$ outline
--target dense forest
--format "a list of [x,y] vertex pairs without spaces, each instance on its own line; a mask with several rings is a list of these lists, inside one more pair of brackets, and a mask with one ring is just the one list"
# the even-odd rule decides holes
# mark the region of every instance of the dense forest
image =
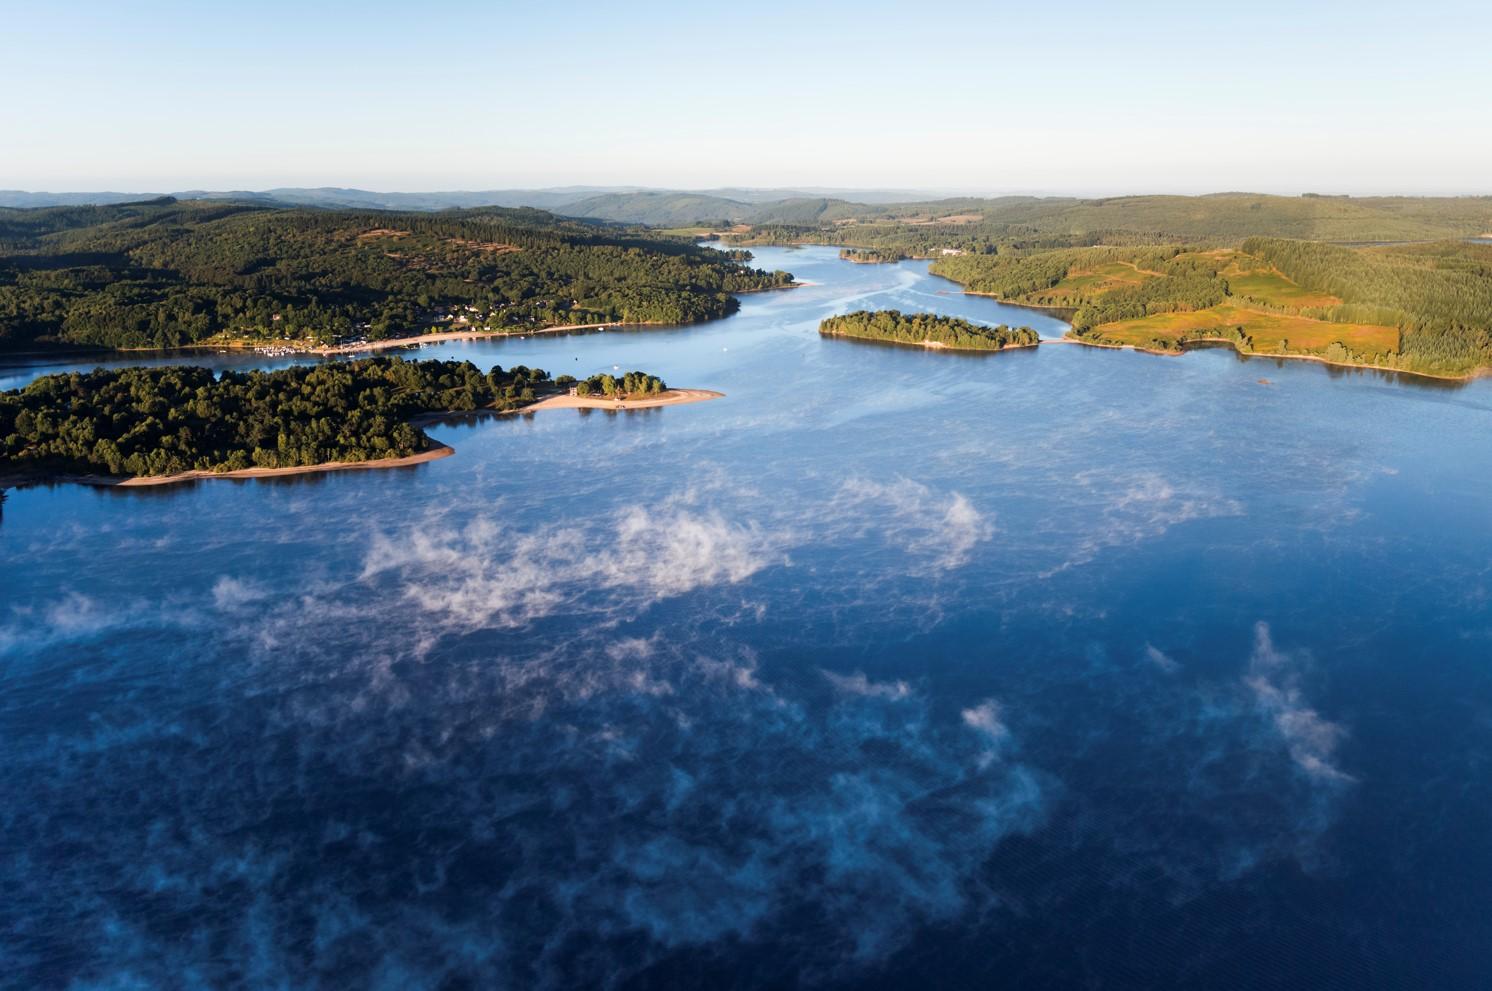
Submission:
[[1306,196],[1286,197],[1233,193],[1201,197],[1145,196],[1087,200],[1021,197],[866,206],[853,211],[830,207],[815,224],[766,223],[726,237],[742,245],[773,242],[837,244],[851,258],[908,256],[935,258],[931,271],[977,292],[1028,305],[1056,307],[1068,312],[1076,335],[1095,342],[1131,343],[1171,350],[1190,340],[1224,340],[1274,353],[1311,354],[1346,363],[1373,364],[1432,374],[1463,375],[1492,365],[1492,245],[1466,240],[1492,231],[1492,197],[1447,198]]
[[[896,248],[915,254],[913,244],[925,235],[918,227],[963,228],[962,235],[974,243],[1014,239],[1061,241],[1055,245],[1199,242],[1217,238],[1235,242],[1252,235],[1349,242],[1433,239],[1473,236],[1492,231],[1492,197],[1354,197],[1330,195],[1281,196],[1235,192],[1198,196],[1145,195],[1098,198],[1004,196],[873,203],[789,193],[773,201],[697,193],[644,191],[598,195],[557,204],[533,202],[564,214],[664,226],[703,224],[719,229],[736,224],[795,231],[797,241]],[[901,237],[900,243],[872,243]]]
[[1308,316],[1335,321],[1361,321],[1397,327],[1403,332],[1401,350],[1408,368],[1453,374],[1481,366],[1492,366],[1492,245],[1444,242],[1355,250],[1316,243],[1257,238],[1244,242],[1244,250],[1270,262],[1295,283],[1339,297],[1341,304],[1302,311]]
[[737,307],[733,292],[787,285],[791,275],[752,270],[735,257],[672,237],[557,218],[541,211],[492,208],[431,213],[280,209],[232,202],[176,201],[170,198],[142,203],[0,211],[0,351],[55,344],[119,347],[173,347],[212,339],[325,341],[404,336],[432,329],[520,330],[554,325],[614,322],[686,323],[725,315]]
[[913,257],[934,257],[945,247],[977,254],[1011,249],[1020,251],[1103,245],[1232,245],[1257,236],[1353,243],[1445,239],[1492,233],[1492,197],[1414,197],[1276,196],[1238,192],[1203,196],[1129,196],[1098,199],[1011,197],[988,199],[964,198],[916,203],[871,205],[832,201],[815,211],[789,211],[758,204],[744,220],[751,228],[725,235],[727,239],[745,244],[812,243],[894,250]]
[[[1013,196],[922,199],[875,194],[875,203],[789,190],[720,190],[710,191],[500,190],[436,193],[380,193],[343,189],[274,189],[256,193],[182,193],[179,197],[270,206],[311,206],[336,210],[432,211],[496,206],[538,208],[559,215],[657,227],[707,227],[716,231],[740,223],[756,229],[775,228],[806,242],[898,247],[910,254],[926,227],[961,228],[971,242],[1010,240],[1053,241],[1049,247],[1101,244],[1235,242],[1253,236],[1363,243],[1472,237],[1492,232],[1492,197],[1357,197],[1312,194],[1289,196],[1234,192],[1195,196],[1144,195],[1097,198]],[[0,194],[0,203],[23,206],[63,203],[139,201],[142,197],[123,194]],[[905,237],[902,244],[872,245],[872,241]]]
[[[191,470],[224,471],[257,467],[278,468],[403,457],[428,449],[430,440],[407,421],[421,413],[512,409],[569,380],[551,383],[546,372],[521,366],[483,372],[469,362],[372,358],[264,371],[214,373],[207,368],[184,366],[113,369],[41,377],[23,389],[0,393],[0,477],[76,473],[120,475],[168,475]],[[642,373],[631,373],[646,388],[658,380]]]
[[827,318],[820,323],[819,333],[826,336],[839,336],[921,346],[935,345],[949,348],[971,350],[1001,350],[1008,347],[1022,347],[1039,344],[1039,335],[1028,327],[1013,328],[1003,325],[992,328],[971,323],[961,319],[928,313],[905,313],[895,310],[861,311]]
[[1056,286],[1070,270],[1089,258],[1088,253],[1071,250],[1055,250],[1026,254],[1008,252],[989,254],[968,254],[941,258],[929,268],[932,273],[959,283],[968,291],[993,295],[1013,300]]

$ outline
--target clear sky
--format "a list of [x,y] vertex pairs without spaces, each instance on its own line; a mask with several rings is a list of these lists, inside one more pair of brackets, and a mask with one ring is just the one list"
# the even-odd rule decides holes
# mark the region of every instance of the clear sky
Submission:
[[689,188],[799,185],[1092,193],[1209,191],[1492,193],[1492,7],[1478,3],[1142,2],[737,3],[383,2],[140,3],[0,0],[0,189],[153,191],[331,185],[400,190],[630,184]]

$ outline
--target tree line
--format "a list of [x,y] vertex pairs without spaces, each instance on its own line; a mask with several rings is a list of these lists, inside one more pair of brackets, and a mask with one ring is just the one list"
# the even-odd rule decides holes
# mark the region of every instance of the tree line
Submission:
[[752,270],[743,259],[649,232],[562,220],[541,211],[491,208],[430,213],[307,210],[165,199],[145,203],[0,211],[0,351],[57,344],[115,347],[175,347],[221,336],[248,340],[388,338],[451,325],[512,331],[571,323],[642,322],[687,323],[726,315],[738,305],[732,293],[789,284],[789,273]]
[[1397,327],[1402,331],[1400,351],[1407,369],[1456,374],[1492,364],[1492,246],[1453,241],[1358,250],[1317,243],[1253,237],[1244,243],[1244,250],[1265,259],[1302,287],[1328,293],[1343,300],[1339,306],[1303,309],[1302,314],[1332,321],[1370,323]]
[[[482,371],[469,362],[378,357],[265,371],[221,372],[190,366],[126,368],[44,376],[21,389],[0,393],[0,472],[14,474],[96,473],[114,475],[167,475],[191,470],[224,471],[255,467],[279,468],[404,457],[430,448],[430,438],[407,421],[429,412],[514,409],[557,387],[545,371],[521,366]],[[648,388],[659,379],[631,372],[626,384]]]
[[[598,374],[575,383],[576,394],[583,397],[595,395],[622,399],[660,394],[668,388],[661,378],[638,371],[629,371],[619,378],[607,373]],[[563,376],[559,381],[560,384],[568,384]]]
[[1039,335],[1029,327],[1012,328],[1008,326],[987,327],[957,318],[928,313],[903,313],[897,310],[861,311],[827,318],[820,323],[819,333],[826,336],[841,336],[923,346],[932,343],[951,348],[971,350],[1000,350],[1008,347],[1029,346],[1039,343]]

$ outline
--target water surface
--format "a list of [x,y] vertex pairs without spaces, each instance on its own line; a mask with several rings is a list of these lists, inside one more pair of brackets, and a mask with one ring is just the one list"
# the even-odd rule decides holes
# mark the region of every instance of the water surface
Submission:
[[[1430,388],[1374,373],[1200,351],[1178,359],[1070,346],[965,356],[818,338],[821,317],[864,307],[930,310],[1061,334],[1053,318],[962,295],[919,263],[855,267],[817,248],[756,252],[813,285],[746,297],[737,316],[700,327],[433,345],[419,353],[578,374],[638,367],[727,399],[629,414],[559,411],[434,428],[457,455],[410,469],[134,490],[43,487],[11,493],[0,531],[0,964],[17,987],[457,987],[903,986],[1476,988],[1492,966],[1492,684],[1487,663],[1492,637],[1492,385]],[[0,371],[8,388],[56,367]]]

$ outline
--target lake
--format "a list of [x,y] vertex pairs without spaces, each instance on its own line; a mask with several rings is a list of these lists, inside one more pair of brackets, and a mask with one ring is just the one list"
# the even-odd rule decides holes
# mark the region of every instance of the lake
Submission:
[[[737,316],[701,326],[428,346],[418,353],[579,375],[634,367],[726,399],[630,413],[561,410],[433,427],[456,456],[406,469],[124,490],[63,486],[12,491],[0,529],[0,982],[20,987],[907,987],[1484,987],[1492,962],[1492,382],[1448,386],[1216,350],[1166,357],[1065,345],[1001,354],[950,354],[818,337],[822,316],[885,306],[1063,331],[1053,317],[963,295],[920,262],[859,267],[810,249],[756,249],[757,266],[788,269],[810,286],[746,296]],[[63,365],[0,368],[5,389]],[[203,363],[273,366],[287,362],[208,354]]]

